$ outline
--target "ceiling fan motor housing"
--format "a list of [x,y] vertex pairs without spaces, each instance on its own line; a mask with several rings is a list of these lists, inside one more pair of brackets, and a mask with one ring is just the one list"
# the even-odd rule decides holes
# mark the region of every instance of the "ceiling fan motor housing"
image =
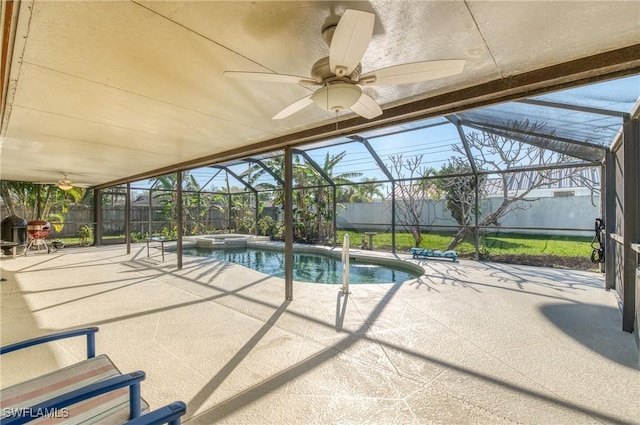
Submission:
[[329,82],[333,78],[340,78],[344,81],[354,83],[358,81],[360,77],[362,71],[362,67],[360,63],[355,67],[351,74],[347,75],[349,76],[338,77],[332,72],[330,68],[329,57],[324,57],[315,62],[312,68],[311,73],[312,78],[316,80],[319,83],[325,83]]

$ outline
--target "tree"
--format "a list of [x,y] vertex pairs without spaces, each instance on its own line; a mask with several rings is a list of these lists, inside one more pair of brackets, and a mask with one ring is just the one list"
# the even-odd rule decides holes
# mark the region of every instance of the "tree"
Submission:
[[442,167],[438,174],[442,176],[450,176],[434,180],[434,184],[445,203],[445,208],[450,212],[452,216],[461,227],[470,226],[475,215],[477,203],[476,200],[476,186],[478,191],[478,197],[482,197],[486,175],[474,176],[470,165],[459,157],[452,157],[447,164]]
[[348,190],[345,191],[341,198],[341,200],[352,203],[364,203],[373,202],[375,198],[385,198],[381,188],[384,184],[377,182],[375,178],[364,178],[361,182],[348,186]]
[[435,175],[435,169],[422,165],[423,155],[419,155],[404,159],[402,154],[390,156],[391,163],[389,167],[392,173],[398,176],[398,180],[395,184],[396,207],[398,216],[400,223],[407,231],[411,233],[414,239],[417,248],[422,240],[423,222],[423,211],[429,199],[437,196],[436,189],[431,180],[425,178]]
[[[522,135],[534,135],[546,126],[542,123],[531,123],[526,120],[509,122],[506,126],[512,130],[500,135],[486,132],[475,132],[467,134],[466,141],[471,151],[476,153],[475,162],[477,169],[484,175],[495,173],[497,177],[493,179],[483,179],[481,188],[485,189],[489,184],[497,184],[502,198],[497,208],[482,217],[478,224],[479,227],[499,226],[502,218],[515,210],[529,208],[531,203],[540,199],[530,196],[533,190],[556,183],[562,178],[584,182],[578,168],[566,168],[566,173],[554,173],[553,166],[557,164],[566,164],[577,161],[568,155],[537,147],[544,144],[542,138],[535,136],[527,136],[526,141]],[[469,226],[461,226],[447,249],[453,249],[461,242],[472,235],[473,229]],[[468,204],[472,187],[467,185],[460,188],[458,205]],[[462,148],[454,144],[453,150],[464,156]],[[553,137],[553,131],[549,133]],[[529,170],[523,173],[523,169]]]
[[178,205],[181,205],[183,214],[183,231],[185,235],[202,233],[205,230],[203,220],[210,208],[219,208],[215,203],[215,195],[207,193],[201,193],[201,187],[194,175],[184,171],[182,182],[183,195],[181,200],[178,200],[176,191],[177,175],[174,173],[152,179],[152,188],[150,192],[156,192],[153,196],[158,199],[160,204],[163,208],[162,213],[165,218],[172,223],[170,227],[163,230],[166,235],[175,235],[177,228],[177,223],[174,223],[177,212]]
[[2,181],[0,185],[0,194],[11,215],[22,215],[25,220],[48,220],[57,232],[62,230],[68,212],[72,205],[80,203],[90,192],[83,188],[73,187],[66,191],[61,190],[55,185],[46,185],[26,182]]
[[[328,189],[332,186],[316,169],[313,165],[302,160],[300,155],[294,155],[292,172],[295,185],[293,192],[293,204],[294,240],[307,242],[320,239],[325,239],[331,236],[330,231],[326,223],[333,220],[333,191]],[[335,168],[346,155],[346,150],[333,156],[327,151],[322,165],[318,165],[335,185],[348,185],[353,183],[351,179],[362,174],[357,172],[350,172],[335,174]],[[256,186],[260,189],[272,191],[274,205],[284,205],[284,193],[282,185],[277,182],[275,184],[265,183]],[[282,180],[284,173],[284,156],[279,156],[264,160],[265,165],[270,168],[272,172]],[[250,176],[256,180],[267,172],[257,164],[250,167],[242,176]]]
[[[253,187],[260,191],[259,198],[261,202],[271,201],[275,205],[282,205],[284,201],[283,194],[283,186],[276,181],[275,183],[265,182],[259,182],[260,178],[269,173],[261,165],[253,164],[238,176],[242,178]],[[266,167],[282,181],[284,174],[284,156],[275,156],[277,157],[268,158],[262,161]]]
[[274,183],[259,180],[264,176],[269,173],[265,168],[267,168],[282,181],[284,174],[284,156],[280,155],[262,160],[264,167],[259,164],[252,164],[243,172],[239,176],[258,191],[258,221],[257,225],[259,234],[265,236],[280,237],[281,231],[283,225],[282,221],[269,215],[263,216],[263,211],[266,203],[270,203],[275,207],[281,207],[284,203],[284,194],[283,187],[276,178]]
[[[315,222],[313,239],[327,239],[332,237],[332,227],[325,224],[333,220],[333,191],[328,190],[329,186],[322,176],[314,169],[312,171],[313,176],[312,183],[316,183],[319,187],[312,196],[312,201],[315,206]],[[344,159],[347,154],[346,150],[336,155],[331,155],[327,151],[322,166],[322,170],[331,180],[333,184],[342,187],[353,184],[352,179],[360,177],[363,173],[351,171],[337,174],[335,172],[336,166]]]

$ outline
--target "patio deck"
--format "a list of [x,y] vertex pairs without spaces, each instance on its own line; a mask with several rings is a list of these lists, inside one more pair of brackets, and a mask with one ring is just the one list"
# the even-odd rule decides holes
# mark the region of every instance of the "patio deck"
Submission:
[[[351,285],[351,294],[344,298],[338,286],[295,283],[293,302],[284,302],[284,281],[233,265],[202,258],[185,257],[182,271],[175,268],[175,254],[165,253],[167,261],[160,261],[160,251],[147,258],[145,244],[135,244],[128,256],[123,246],[61,250],[55,253],[2,258],[1,309],[1,340],[4,344],[56,330],[98,325],[97,352],[108,354],[123,371],[143,370],[148,374],[141,391],[153,409],[178,398],[188,403],[187,424],[229,423],[234,424],[351,424],[515,424],[598,424],[605,423],[640,424],[640,363],[632,335],[621,331],[621,317],[615,294],[604,290],[602,274],[486,263],[421,260],[427,274],[416,280],[394,285]],[[85,341],[78,339],[1,357],[2,387],[83,358]]]

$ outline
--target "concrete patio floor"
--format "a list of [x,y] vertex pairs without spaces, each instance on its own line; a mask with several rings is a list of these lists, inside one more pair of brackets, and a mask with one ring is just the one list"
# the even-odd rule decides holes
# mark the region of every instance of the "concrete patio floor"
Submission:
[[[640,363],[632,335],[621,331],[621,316],[615,293],[604,291],[602,274],[468,261],[420,261],[427,272],[421,278],[399,284],[351,286],[352,293],[345,297],[338,286],[295,282],[293,302],[284,301],[284,281],[238,266],[201,258],[185,257],[183,270],[177,270],[175,254],[167,254],[164,263],[156,250],[149,259],[144,244],[135,244],[128,256],[124,246],[72,249],[2,259],[1,308],[1,343],[5,344],[57,330],[98,325],[97,353],[107,353],[123,371],[145,370],[142,394],[153,408],[179,399],[188,403],[187,424],[562,424],[640,424]],[[2,387],[74,362],[85,357],[84,340],[75,339],[1,357]]]

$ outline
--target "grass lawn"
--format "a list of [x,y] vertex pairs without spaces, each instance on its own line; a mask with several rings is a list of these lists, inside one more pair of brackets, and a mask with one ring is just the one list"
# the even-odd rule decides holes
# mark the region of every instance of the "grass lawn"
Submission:
[[[51,241],[47,240],[47,243],[51,242],[54,240],[60,240],[64,242],[66,246],[76,246],[80,245],[80,237],[55,237],[55,236],[51,238]],[[120,239],[124,240],[124,235],[119,236],[103,236],[103,240],[115,240]],[[89,246],[93,244],[93,238],[89,238],[85,243],[86,246]]]
[[488,235],[482,238],[482,247],[486,248],[489,253],[498,254],[517,254],[540,255],[555,255],[565,257],[588,257],[592,252],[591,244],[592,238],[588,237],[545,235],[536,235],[514,234],[508,235],[503,234],[499,235]]
[[[537,235],[493,232],[482,235],[480,243],[480,258],[486,260],[555,267],[565,267],[586,270],[596,269],[597,265],[592,264],[589,260],[592,250],[591,244],[592,238],[588,237],[545,235]],[[453,238],[453,234],[447,233],[429,233],[424,235],[419,247],[442,250],[446,250]],[[373,242],[374,250],[392,252],[391,233],[380,233],[373,236]],[[353,231],[338,231],[338,243],[341,244],[345,234],[349,233],[351,246],[356,249],[361,246],[363,238],[368,244],[369,236]],[[412,235],[408,233],[396,233],[396,252],[405,252],[415,245]],[[476,256],[473,241],[465,241],[454,248],[458,256],[470,258]],[[80,238],[59,238],[70,246],[77,246]],[[122,240],[124,236],[111,236],[104,239]]]
[[[480,249],[483,254],[494,255],[514,254],[523,255],[554,255],[564,257],[588,257],[591,253],[591,237],[542,235],[492,233],[481,236]],[[446,250],[452,239],[453,234],[429,233],[424,235],[419,247],[433,249]],[[374,250],[391,250],[391,233],[380,233],[373,237]],[[415,245],[412,235],[408,233],[396,233],[396,246],[398,251],[405,251]],[[338,241],[342,241],[345,233],[349,233],[351,245],[355,247],[361,246],[362,234],[352,231],[338,231]],[[455,248],[456,252],[462,256],[475,254],[474,241],[466,241]],[[368,242],[368,237],[364,239]]]

